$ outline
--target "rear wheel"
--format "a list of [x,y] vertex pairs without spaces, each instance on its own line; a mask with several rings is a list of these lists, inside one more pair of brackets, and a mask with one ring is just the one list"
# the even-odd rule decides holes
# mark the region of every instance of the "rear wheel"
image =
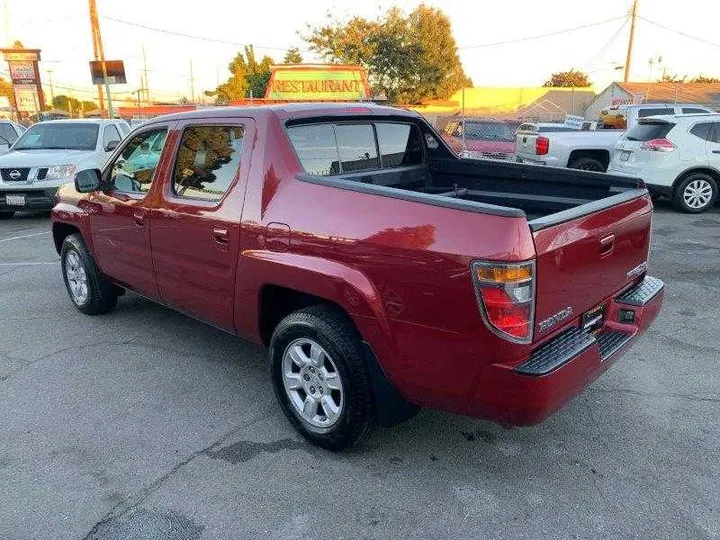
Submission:
[[681,211],[687,213],[701,213],[708,210],[714,205],[718,198],[718,186],[716,181],[708,175],[703,173],[693,173],[680,182],[675,190],[673,198],[673,202],[676,208]]
[[80,234],[71,234],[64,239],[61,250],[61,265],[64,279],[68,293],[75,307],[82,312],[90,315],[94,315],[108,312],[115,308],[117,301],[118,289],[102,275],[89,252]]
[[0,220],[8,220],[14,217],[15,212],[0,212]]
[[596,159],[589,157],[582,157],[572,161],[568,166],[568,168],[578,169],[587,171],[600,172],[605,172],[606,168],[604,164]]
[[367,434],[372,426],[374,415],[370,375],[363,353],[360,336],[346,315],[338,309],[328,306],[313,306],[291,314],[281,321],[272,336],[269,352],[273,387],[284,413],[293,426],[309,441],[324,448],[338,451],[356,443]]

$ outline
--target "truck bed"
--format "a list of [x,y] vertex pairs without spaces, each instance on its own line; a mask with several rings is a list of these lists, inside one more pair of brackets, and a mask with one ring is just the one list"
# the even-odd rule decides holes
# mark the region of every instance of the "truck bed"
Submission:
[[646,193],[642,180],[620,176],[569,169],[470,159],[437,159],[421,165],[378,171],[365,171],[328,178],[302,175],[302,180],[348,189],[470,211],[525,217],[534,231],[607,208],[642,195]]

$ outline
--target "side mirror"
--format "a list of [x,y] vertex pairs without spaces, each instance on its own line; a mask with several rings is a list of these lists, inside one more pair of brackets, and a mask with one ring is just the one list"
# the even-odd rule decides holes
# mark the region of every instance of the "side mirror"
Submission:
[[99,189],[101,184],[101,171],[98,169],[88,169],[77,172],[74,178],[74,183],[76,191],[83,193],[88,193],[100,190]]
[[119,140],[110,140],[105,147],[106,152],[107,151],[111,151],[115,149],[119,146],[120,142]]

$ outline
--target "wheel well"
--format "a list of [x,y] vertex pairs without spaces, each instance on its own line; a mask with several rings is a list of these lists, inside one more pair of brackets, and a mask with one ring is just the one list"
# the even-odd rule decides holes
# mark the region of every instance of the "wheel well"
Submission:
[[706,174],[714,179],[718,183],[720,188],[720,173],[714,169],[704,168],[694,168],[684,172],[677,178],[673,184],[672,189],[673,196],[674,196],[677,188],[680,183],[688,176],[692,174],[699,173]]
[[598,150],[573,150],[570,154],[568,161],[568,166],[574,161],[581,158],[586,158],[584,157],[595,159],[601,163],[602,163],[606,170],[610,161],[610,155],[609,151],[597,149]]
[[72,234],[79,233],[79,229],[75,226],[63,223],[55,223],[52,230],[53,234],[54,243],[56,248],[57,253],[60,254],[63,242],[66,237]]
[[292,313],[301,309],[315,305],[330,305],[346,313],[344,309],[336,303],[321,297],[281,286],[268,284],[262,287],[259,300],[259,327],[262,343],[267,347],[276,327],[283,318]]

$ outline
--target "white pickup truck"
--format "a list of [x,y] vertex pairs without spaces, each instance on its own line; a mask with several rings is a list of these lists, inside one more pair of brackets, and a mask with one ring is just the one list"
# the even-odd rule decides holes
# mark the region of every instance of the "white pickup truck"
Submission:
[[710,108],[689,104],[660,104],[622,105],[606,109],[601,112],[600,120],[617,128],[590,131],[582,130],[563,130],[551,129],[552,124],[539,124],[527,123],[520,125],[516,133],[516,157],[518,162],[579,169],[590,171],[606,172],[617,141],[626,131],[637,124],[638,119],[652,116],[706,112],[714,112]]

